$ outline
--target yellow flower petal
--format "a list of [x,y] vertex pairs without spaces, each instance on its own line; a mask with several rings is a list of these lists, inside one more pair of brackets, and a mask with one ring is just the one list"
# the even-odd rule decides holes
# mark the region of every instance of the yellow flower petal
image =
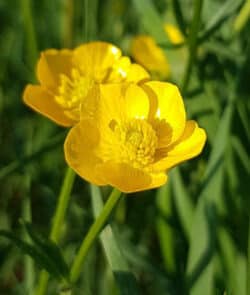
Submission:
[[130,71],[131,63],[130,58],[125,56],[124,56],[120,58],[113,64],[112,69],[111,67],[109,71],[109,75],[107,75],[107,77],[104,82],[107,83],[117,83],[121,82],[126,79],[127,79],[128,72]]
[[127,77],[126,81],[131,82],[136,82],[145,81],[150,79],[150,76],[148,72],[141,66],[137,64],[133,63],[134,64],[131,64]]
[[121,53],[120,49],[113,45],[105,42],[89,42],[91,43],[84,44],[80,46],[74,50],[74,62],[75,66],[79,67],[82,73],[90,76],[99,82],[103,82],[107,76],[107,69],[111,69],[115,62],[121,57]]
[[136,62],[140,64],[157,77],[158,76],[163,78],[167,78],[169,76],[170,68],[169,70],[169,65],[165,55],[162,49],[158,46],[157,45],[152,37],[144,35],[142,35],[135,37],[132,41],[131,48],[131,52],[132,56]]
[[25,89],[23,96],[23,99],[26,104],[33,109],[38,112],[54,121],[58,124],[66,127],[74,125],[76,122],[67,117],[64,112],[58,105],[55,101],[53,96],[50,93],[40,86],[36,85],[28,85]]
[[166,170],[182,162],[192,158],[200,154],[204,146],[206,139],[206,134],[204,129],[198,127],[197,123],[192,120],[187,121],[183,134],[179,140],[171,148],[171,146],[165,151],[166,157],[152,165],[153,170],[159,171]]
[[[106,84],[104,85],[100,85],[100,87],[99,108],[97,105],[97,116],[100,116],[100,120],[104,122],[110,122],[110,120],[116,120],[119,122],[123,117],[124,119],[124,109],[125,105],[124,102],[124,98],[122,97],[122,93],[124,90],[121,86],[120,84]],[[89,96],[89,99],[91,99],[91,96]]]
[[68,76],[71,74],[72,62],[72,51],[66,49],[62,50],[49,49],[41,53],[41,55],[37,65],[37,76],[40,83],[47,88],[53,90],[57,91],[57,89],[60,83],[60,76],[63,74]]
[[158,100],[158,107],[155,116],[157,119],[161,119],[165,120],[167,124],[171,127],[172,131],[171,138],[171,143],[174,143],[182,134],[184,130],[186,117],[183,101],[180,93],[177,87],[170,83],[155,81],[145,82],[145,91],[148,91],[147,88],[148,87],[153,91],[156,96]]
[[166,182],[167,178],[166,174],[160,173],[152,176],[148,174],[141,170],[134,168],[127,164],[123,163],[119,163],[107,162],[99,167],[99,172],[101,175],[105,175],[105,179],[107,183],[117,188],[121,191],[126,193],[130,193],[149,189],[161,186]]
[[138,86],[134,84],[132,84],[127,88],[126,92],[125,97],[126,117],[131,118],[144,119],[148,117],[150,104],[147,96],[143,89]]
[[103,181],[103,177],[100,177],[98,166],[102,163],[101,159],[97,156],[96,150],[98,146],[99,139],[99,135],[98,130],[95,125],[93,121],[89,120],[83,120],[73,127],[69,132],[66,138],[64,145],[65,158],[70,167],[78,174],[83,178],[92,183],[99,185],[103,185],[108,184]]

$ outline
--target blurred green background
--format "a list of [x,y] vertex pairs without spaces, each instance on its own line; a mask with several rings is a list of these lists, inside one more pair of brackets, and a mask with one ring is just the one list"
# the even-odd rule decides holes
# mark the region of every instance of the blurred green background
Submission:
[[[49,48],[73,48],[77,45],[92,40],[102,40],[114,43],[123,49],[124,54],[130,55],[130,43],[132,38],[141,33],[151,35],[165,52],[171,67],[172,76],[168,79],[181,87],[189,118],[195,119],[207,132],[208,138],[203,154],[171,171],[168,183],[162,188],[125,197],[120,203],[112,218],[111,226],[104,231],[101,242],[97,242],[90,252],[75,294],[94,294],[107,295],[112,294],[217,295],[250,295],[250,289],[250,237],[249,161],[248,157],[249,145],[250,49],[250,1],[234,0],[98,0],[41,0],[0,0],[0,230],[9,230],[19,239],[29,240],[20,220],[31,221],[35,232],[46,237],[49,232],[50,224],[66,167],[63,155],[63,142],[67,131],[26,107],[22,102],[22,94],[25,84],[36,81],[34,67],[40,51]],[[26,288],[36,286],[39,268],[12,242],[0,235],[0,295],[34,294]],[[74,253],[93,220],[89,185],[77,176],[73,190],[60,244],[66,262],[70,265]],[[184,34],[186,42],[180,47],[171,46],[161,27],[167,22],[176,25]],[[57,280],[51,278],[47,294],[58,294]],[[109,192],[109,188],[103,188],[104,197]],[[185,73],[190,74],[185,83]]]

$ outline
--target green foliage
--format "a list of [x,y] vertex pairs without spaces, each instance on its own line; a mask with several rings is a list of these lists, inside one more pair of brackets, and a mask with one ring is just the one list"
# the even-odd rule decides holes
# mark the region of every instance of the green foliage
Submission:
[[24,223],[24,227],[31,238],[33,243],[29,243],[23,240],[16,237],[16,235],[9,231],[1,230],[0,232],[0,236],[4,237],[8,239],[24,253],[32,257],[37,264],[42,268],[43,268],[47,271],[52,275],[59,279],[59,278],[63,278],[67,280],[69,272],[68,267],[63,258],[60,250],[56,244],[49,240],[42,237],[36,233],[30,224]]
[[[22,102],[22,93],[25,85],[36,80],[34,68],[38,52],[47,48],[73,47],[85,41],[98,39],[115,43],[129,55],[131,38],[141,33],[151,35],[166,54],[170,64],[172,75],[169,80],[185,90],[184,100],[189,118],[197,120],[207,133],[208,139],[205,149],[198,158],[183,164],[169,173],[169,181],[161,189],[145,192],[124,198],[111,218],[112,224],[104,227],[99,240],[91,250],[83,267],[81,277],[75,289],[70,289],[61,294],[114,295],[118,294],[175,295],[250,295],[250,246],[249,151],[250,71],[250,43],[249,1],[237,0],[218,1],[152,0],[70,0],[42,1],[14,0],[0,2],[0,193],[0,294],[11,295],[28,294],[27,283],[31,271],[35,278],[33,290],[37,287],[38,275],[41,267],[50,273],[47,295],[57,294],[62,285],[67,284],[68,270],[82,239],[103,205],[100,190],[93,186],[90,191],[87,183],[77,177],[71,195],[71,201],[64,221],[60,229],[62,236],[56,244],[45,238],[49,234],[65,167],[63,152],[63,142],[68,130],[63,130],[45,118],[29,110]],[[166,22],[174,24],[180,29],[185,37],[185,43],[173,47],[161,26]],[[22,207],[27,198],[32,213],[30,223],[23,223],[24,233],[19,230],[19,219],[27,220]],[[26,260],[27,255],[33,258],[36,264],[28,270]],[[108,188],[101,190],[105,199]],[[196,20],[192,19],[196,10]]]

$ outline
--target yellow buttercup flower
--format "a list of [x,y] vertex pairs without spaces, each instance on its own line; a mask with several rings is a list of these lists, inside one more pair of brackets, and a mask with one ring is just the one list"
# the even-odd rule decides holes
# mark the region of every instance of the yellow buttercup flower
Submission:
[[206,135],[204,130],[198,127],[197,122],[190,120],[186,122],[186,115],[182,98],[177,87],[169,83],[154,81],[150,81],[139,86],[135,84],[111,84],[94,87],[85,99],[82,105],[82,120],[71,129],[66,139],[64,146],[66,161],[80,176],[88,181],[97,185],[111,185],[126,193],[149,189],[161,186],[167,181],[167,171],[179,163],[196,156],[200,153],[206,140]]
[[140,66],[131,62],[129,58],[122,55],[121,50],[114,45],[104,42],[91,42],[82,45],[73,50],[69,50],[65,49],[61,50],[50,49],[42,52],[37,65],[37,75],[40,85],[28,85],[25,89],[23,98],[25,103],[32,108],[42,114],[48,117],[60,125],[67,126],[71,126],[77,123],[80,119],[80,110],[82,102],[90,90],[97,84],[129,82],[137,82],[149,78],[149,74]]
[[[131,48],[131,54],[135,61],[140,64],[153,74],[151,75],[155,78],[165,79],[169,77],[170,73],[170,67],[166,56],[163,50],[157,45],[155,41],[151,36],[145,35],[139,35],[132,39]],[[173,25],[169,24],[165,24],[164,29],[168,37],[172,44],[176,45],[180,44],[184,42],[184,38],[178,28]]]

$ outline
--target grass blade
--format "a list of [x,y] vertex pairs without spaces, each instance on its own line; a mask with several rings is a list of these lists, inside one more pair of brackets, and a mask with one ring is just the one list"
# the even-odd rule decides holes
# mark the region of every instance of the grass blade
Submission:
[[[191,234],[191,239],[190,248],[188,256],[187,275],[187,283],[191,290],[190,295],[197,295],[201,294],[208,295],[212,295],[213,277],[213,273],[212,258],[214,250],[215,234],[213,229],[216,224],[216,211],[221,210],[221,193],[223,182],[223,177],[224,173],[223,168],[223,157],[230,132],[230,126],[233,110],[233,104],[229,102],[224,112],[216,135],[212,152],[208,163],[202,190],[194,216],[193,226]],[[204,282],[207,282],[207,288],[205,287]]]
[[168,273],[173,273],[176,271],[175,258],[174,232],[173,227],[169,224],[168,219],[171,219],[172,215],[172,205],[170,189],[170,183],[165,184],[165,185],[158,189],[156,197],[157,208],[159,213],[157,214],[156,221],[156,229],[158,237],[162,255],[164,261],[165,267]]
[[134,5],[137,12],[140,18],[142,24],[144,28],[147,33],[153,36],[157,43],[161,44],[162,43],[167,43],[168,40],[171,45],[170,39],[169,41],[167,35],[164,31],[163,26],[161,19],[161,18],[154,6],[151,0],[133,0]]
[[180,172],[178,168],[175,168],[171,173],[171,178],[173,186],[174,198],[180,221],[181,224],[186,237],[189,241],[191,234],[192,222],[194,209],[192,204],[191,199],[184,185]]
[[[106,256],[109,264],[112,270],[113,274],[121,295],[134,295],[138,294],[138,292],[134,275],[130,271],[128,265],[120,249],[110,225],[107,225],[102,231],[100,235],[101,242]],[[103,207],[103,203],[99,187],[91,185],[91,192],[92,204],[95,218],[98,216]]]

